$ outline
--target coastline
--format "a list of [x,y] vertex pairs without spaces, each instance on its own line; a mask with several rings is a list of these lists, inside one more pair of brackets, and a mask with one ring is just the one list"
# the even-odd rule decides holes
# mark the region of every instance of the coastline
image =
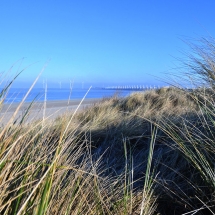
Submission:
[[[30,108],[28,117],[26,122],[30,122],[35,120],[39,120],[43,118],[43,117],[45,113],[45,118],[47,117],[50,119],[54,119],[61,115],[62,115],[67,112],[72,112],[76,110],[81,101],[81,99],[75,99],[71,100],[60,100],[46,101],[46,103],[38,101],[34,102]],[[0,124],[5,124],[10,119],[20,103],[4,103],[6,104],[2,104],[2,105],[0,113]],[[25,114],[26,110],[28,109],[31,104],[31,102],[24,102],[19,110],[16,115],[15,120],[17,119],[21,119]],[[102,99],[91,99],[86,98],[82,103],[79,108],[79,111],[86,107],[91,105],[100,101]],[[44,104],[45,106],[45,112],[44,109]]]

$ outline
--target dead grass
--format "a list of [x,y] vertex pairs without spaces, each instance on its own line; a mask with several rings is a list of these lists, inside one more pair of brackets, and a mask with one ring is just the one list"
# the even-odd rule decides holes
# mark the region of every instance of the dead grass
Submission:
[[[215,123],[214,96],[214,69],[213,52],[208,55],[203,52],[203,57],[194,61],[195,65],[191,65],[193,70],[209,85],[191,90],[185,90],[173,87],[147,91],[142,93],[135,93],[125,98],[114,97],[105,99],[80,112],[67,114],[51,121],[45,118],[28,124],[23,118],[15,122],[13,118],[5,126],[0,128],[0,214],[34,214],[38,215],[47,214],[131,214],[160,214],[164,215],[195,214],[215,214],[214,201],[215,186],[214,159],[215,147],[214,140],[215,134],[214,127]],[[7,90],[12,83],[8,84],[0,95],[5,96]]]
[[[201,127],[203,118],[199,93],[187,91],[175,88],[160,88],[162,89],[148,91],[141,93],[135,93],[125,98],[114,97],[104,99],[74,116],[67,114],[52,121],[36,121],[30,124],[21,123],[9,124],[2,131],[0,154],[0,214],[7,214],[148,214],[180,214],[194,210],[201,204],[195,195],[207,202],[213,197],[206,198],[205,194],[208,190],[202,175],[189,160],[176,144],[177,142],[173,134],[185,134],[186,126],[193,125],[197,128]],[[193,122],[198,119],[198,124]],[[186,139],[182,139],[185,145]]]

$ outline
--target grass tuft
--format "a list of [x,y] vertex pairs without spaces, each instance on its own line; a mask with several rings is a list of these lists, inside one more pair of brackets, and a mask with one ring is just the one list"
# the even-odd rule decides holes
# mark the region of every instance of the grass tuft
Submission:
[[[206,41],[210,47],[200,50],[199,58],[192,60],[193,64],[189,64],[191,70],[203,84],[201,88],[185,89],[173,87],[156,89],[132,94],[124,98],[116,96],[106,98],[81,111],[69,112],[53,120],[46,116],[44,111],[43,119],[27,123],[27,119],[31,106],[26,111],[21,118],[15,119],[17,109],[5,126],[0,126],[0,214],[57,214],[61,215],[78,214],[117,214],[121,215],[130,214],[161,214],[165,215],[194,214],[214,214],[215,186],[215,146],[214,142],[215,132],[215,123],[214,54],[214,46]],[[15,79],[2,90],[0,97],[2,107],[6,93]],[[24,99],[17,108],[19,109],[24,102]]]

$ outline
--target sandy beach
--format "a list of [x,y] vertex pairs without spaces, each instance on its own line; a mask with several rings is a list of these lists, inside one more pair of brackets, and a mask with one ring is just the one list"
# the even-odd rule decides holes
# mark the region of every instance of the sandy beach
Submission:
[[[67,112],[74,112],[77,108],[79,105],[81,101],[81,99],[77,99],[73,100],[69,100],[71,101],[66,100],[50,101],[45,102],[47,103],[41,102],[34,102],[30,108],[29,114],[28,117],[27,122],[34,120],[42,119],[44,115],[50,119],[53,119]],[[8,122],[8,121],[12,116],[16,110],[19,104],[20,103],[14,103],[10,104],[6,103],[7,104],[3,104],[1,109],[0,116],[0,124],[4,124]],[[28,109],[31,104],[30,102],[25,102],[21,107],[17,113],[15,120],[17,119],[21,119],[25,114],[27,109]],[[101,99],[85,99],[82,103],[78,110],[80,111],[81,110],[85,107],[89,106],[99,101]]]

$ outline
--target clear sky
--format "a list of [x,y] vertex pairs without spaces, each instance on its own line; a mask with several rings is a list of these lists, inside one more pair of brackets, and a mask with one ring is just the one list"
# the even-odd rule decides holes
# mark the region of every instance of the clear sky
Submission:
[[46,62],[50,59],[48,65],[39,82],[46,78],[52,84],[59,82],[66,83],[72,78],[77,83],[82,82],[94,85],[105,85],[129,83],[134,84],[157,84],[159,77],[164,78],[166,73],[178,72],[172,68],[177,67],[178,59],[184,57],[183,53],[188,50],[185,41],[197,40],[201,38],[215,35],[215,15],[214,11],[215,5],[215,0],[182,0],[178,1],[168,0],[132,0],[42,0],[29,1],[25,0],[0,0],[0,7],[0,71],[6,71],[17,61],[16,66],[21,68],[30,65],[20,77],[20,81],[28,82],[33,80]]

